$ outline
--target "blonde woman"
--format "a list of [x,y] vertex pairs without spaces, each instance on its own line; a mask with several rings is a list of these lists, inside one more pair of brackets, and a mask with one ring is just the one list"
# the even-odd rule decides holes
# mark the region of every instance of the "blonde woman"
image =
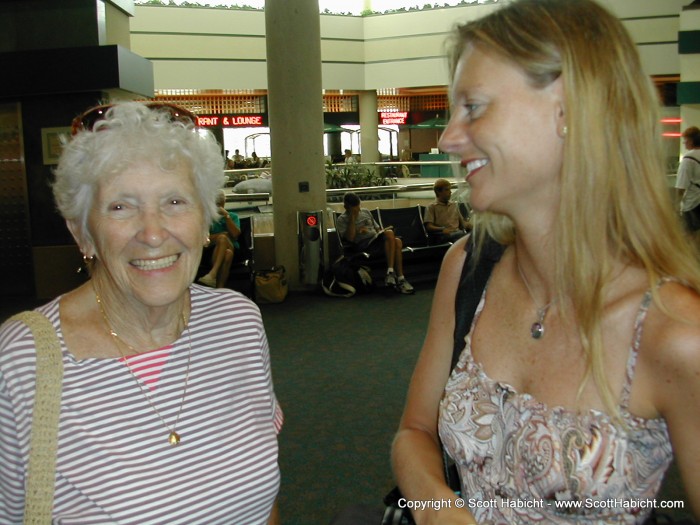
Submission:
[[[455,316],[454,299],[468,244],[466,238],[453,245],[443,263],[425,342],[409,389],[406,407],[393,448],[393,466],[400,487],[408,500],[446,500],[450,505],[427,505],[413,513],[418,524],[643,523],[674,454],[693,508],[700,511],[700,311],[700,263],[685,238],[665,184],[655,90],[641,67],[635,46],[620,22],[593,0],[516,0],[485,17],[457,28],[452,52],[451,119],[440,141],[441,149],[461,159],[471,191],[477,259],[481,241],[488,235],[506,246],[488,281],[456,367],[450,372]],[[444,483],[440,442],[457,464],[465,506]]]

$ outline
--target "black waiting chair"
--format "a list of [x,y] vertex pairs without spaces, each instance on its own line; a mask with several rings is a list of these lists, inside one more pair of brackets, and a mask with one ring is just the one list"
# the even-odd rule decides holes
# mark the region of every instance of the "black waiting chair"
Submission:
[[[253,218],[249,216],[240,218],[240,234],[237,240],[239,246],[234,251],[234,256],[226,286],[239,291],[252,298],[254,291],[253,280],[254,282],[254,245]],[[197,275],[198,278],[207,273],[211,267],[211,247],[205,247],[203,253]]]
[[421,211],[419,206],[413,206],[402,208],[389,208],[379,210],[380,222],[383,228],[392,226],[396,236],[402,239],[403,246],[403,251],[408,252],[414,251],[428,246],[428,237],[424,227]]

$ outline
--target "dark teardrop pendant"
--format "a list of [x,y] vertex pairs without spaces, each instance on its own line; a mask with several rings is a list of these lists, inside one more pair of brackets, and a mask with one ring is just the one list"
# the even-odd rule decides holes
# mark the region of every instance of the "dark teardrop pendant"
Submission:
[[539,322],[536,322],[531,325],[531,334],[532,338],[536,339],[540,339],[543,336],[544,332],[544,328],[543,324]]

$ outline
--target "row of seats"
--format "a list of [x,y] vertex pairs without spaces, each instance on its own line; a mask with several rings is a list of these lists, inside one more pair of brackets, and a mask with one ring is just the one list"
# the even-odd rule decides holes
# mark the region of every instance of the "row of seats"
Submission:
[[[396,235],[401,238],[403,245],[403,251],[411,253],[426,250],[438,251],[449,247],[452,243],[440,243],[440,236],[435,236],[428,233],[423,222],[426,208],[423,204],[409,207],[397,208],[375,208],[370,211],[376,222],[383,228],[392,227]],[[336,228],[337,241],[345,248],[349,247],[349,243],[340,238]],[[334,212],[334,223],[341,214],[341,212]]]
[[[434,279],[439,268],[439,264],[451,243],[442,243],[426,231],[423,221],[426,206],[416,205],[411,207],[375,209],[370,210],[377,223],[384,228],[392,226],[395,233],[402,240],[406,273],[415,280]],[[254,216],[240,217],[241,234],[238,239],[239,248],[235,252],[227,285],[254,299]],[[211,251],[205,249],[197,277],[205,274],[211,267]],[[344,252],[350,248],[349,244],[342,240],[334,227],[337,250],[331,249],[331,254]],[[383,257],[370,258],[366,255],[366,263],[371,267],[382,267]],[[340,212],[333,212],[334,225]]]
[[[436,278],[443,256],[452,243],[442,243],[437,236],[431,236],[426,230],[423,222],[426,206],[417,205],[408,207],[396,208],[376,208],[370,210],[376,222],[383,228],[392,226],[396,236],[402,239],[404,258],[404,271],[410,281],[432,280]],[[337,228],[335,228],[335,239],[343,254],[354,256],[358,255],[352,245],[340,237]],[[384,263],[384,256],[370,257],[368,253],[361,254],[365,263],[372,268],[382,268]],[[333,212],[334,226],[341,212]]]

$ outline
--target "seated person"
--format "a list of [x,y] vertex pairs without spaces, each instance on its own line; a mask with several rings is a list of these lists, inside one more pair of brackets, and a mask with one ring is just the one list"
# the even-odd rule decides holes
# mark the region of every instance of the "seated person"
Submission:
[[233,158],[232,156],[233,165],[234,169],[240,169],[245,167],[245,159],[238,149],[236,149]]
[[358,164],[357,160],[353,155],[351,150],[349,149],[345,149],[344,152],[344,160],[345,164]]
[[207,286],[218,288],[223,288],[227,282],[234,254],[234,249],[239,247],[237,239],[240,234],[240,220],[236,213],[227,211],[225,207],[226,196],[224,191],[220,190],[217,196],[216,204],[220,218],[214,221],[210,228],[210,246],[213,246],[212,257],[212,269],[197,281]]
[[229,150],[225,150],[224,155],[226,163],[226,169],[233,169],[234,165],[234,163],[233,159],[229,157]]
[[402,262],[402,240],[396,237],[390,228],[382,230],[368,210],[361,208],[361,201],[355,193],[349,192],[344,195],[344,204],[345,212],[338,217],[336,224],[339,236],[354,245],[358,250],[372,254],[384,253],[387,263],[387,272],[385,280],[386,286],[392,287],[401,293],[410,294],[414,292],[413,288],[404,277]]
[[432,239],[436,239],[440,242],[453,242],[466,234],[470,227],[468,221],[463,218],[456,203],[450,201],[452,193],[450,180],[440,178],[434,182],[434,190],[436,197],[436,201],[428,206],[425,211],[424,222],[426,230]]
[[257,168],[261,167],[261,160],[257,155],[257,154],[254,150],[251,155],[251,158],[247,160],[248,167],[253,168]]

